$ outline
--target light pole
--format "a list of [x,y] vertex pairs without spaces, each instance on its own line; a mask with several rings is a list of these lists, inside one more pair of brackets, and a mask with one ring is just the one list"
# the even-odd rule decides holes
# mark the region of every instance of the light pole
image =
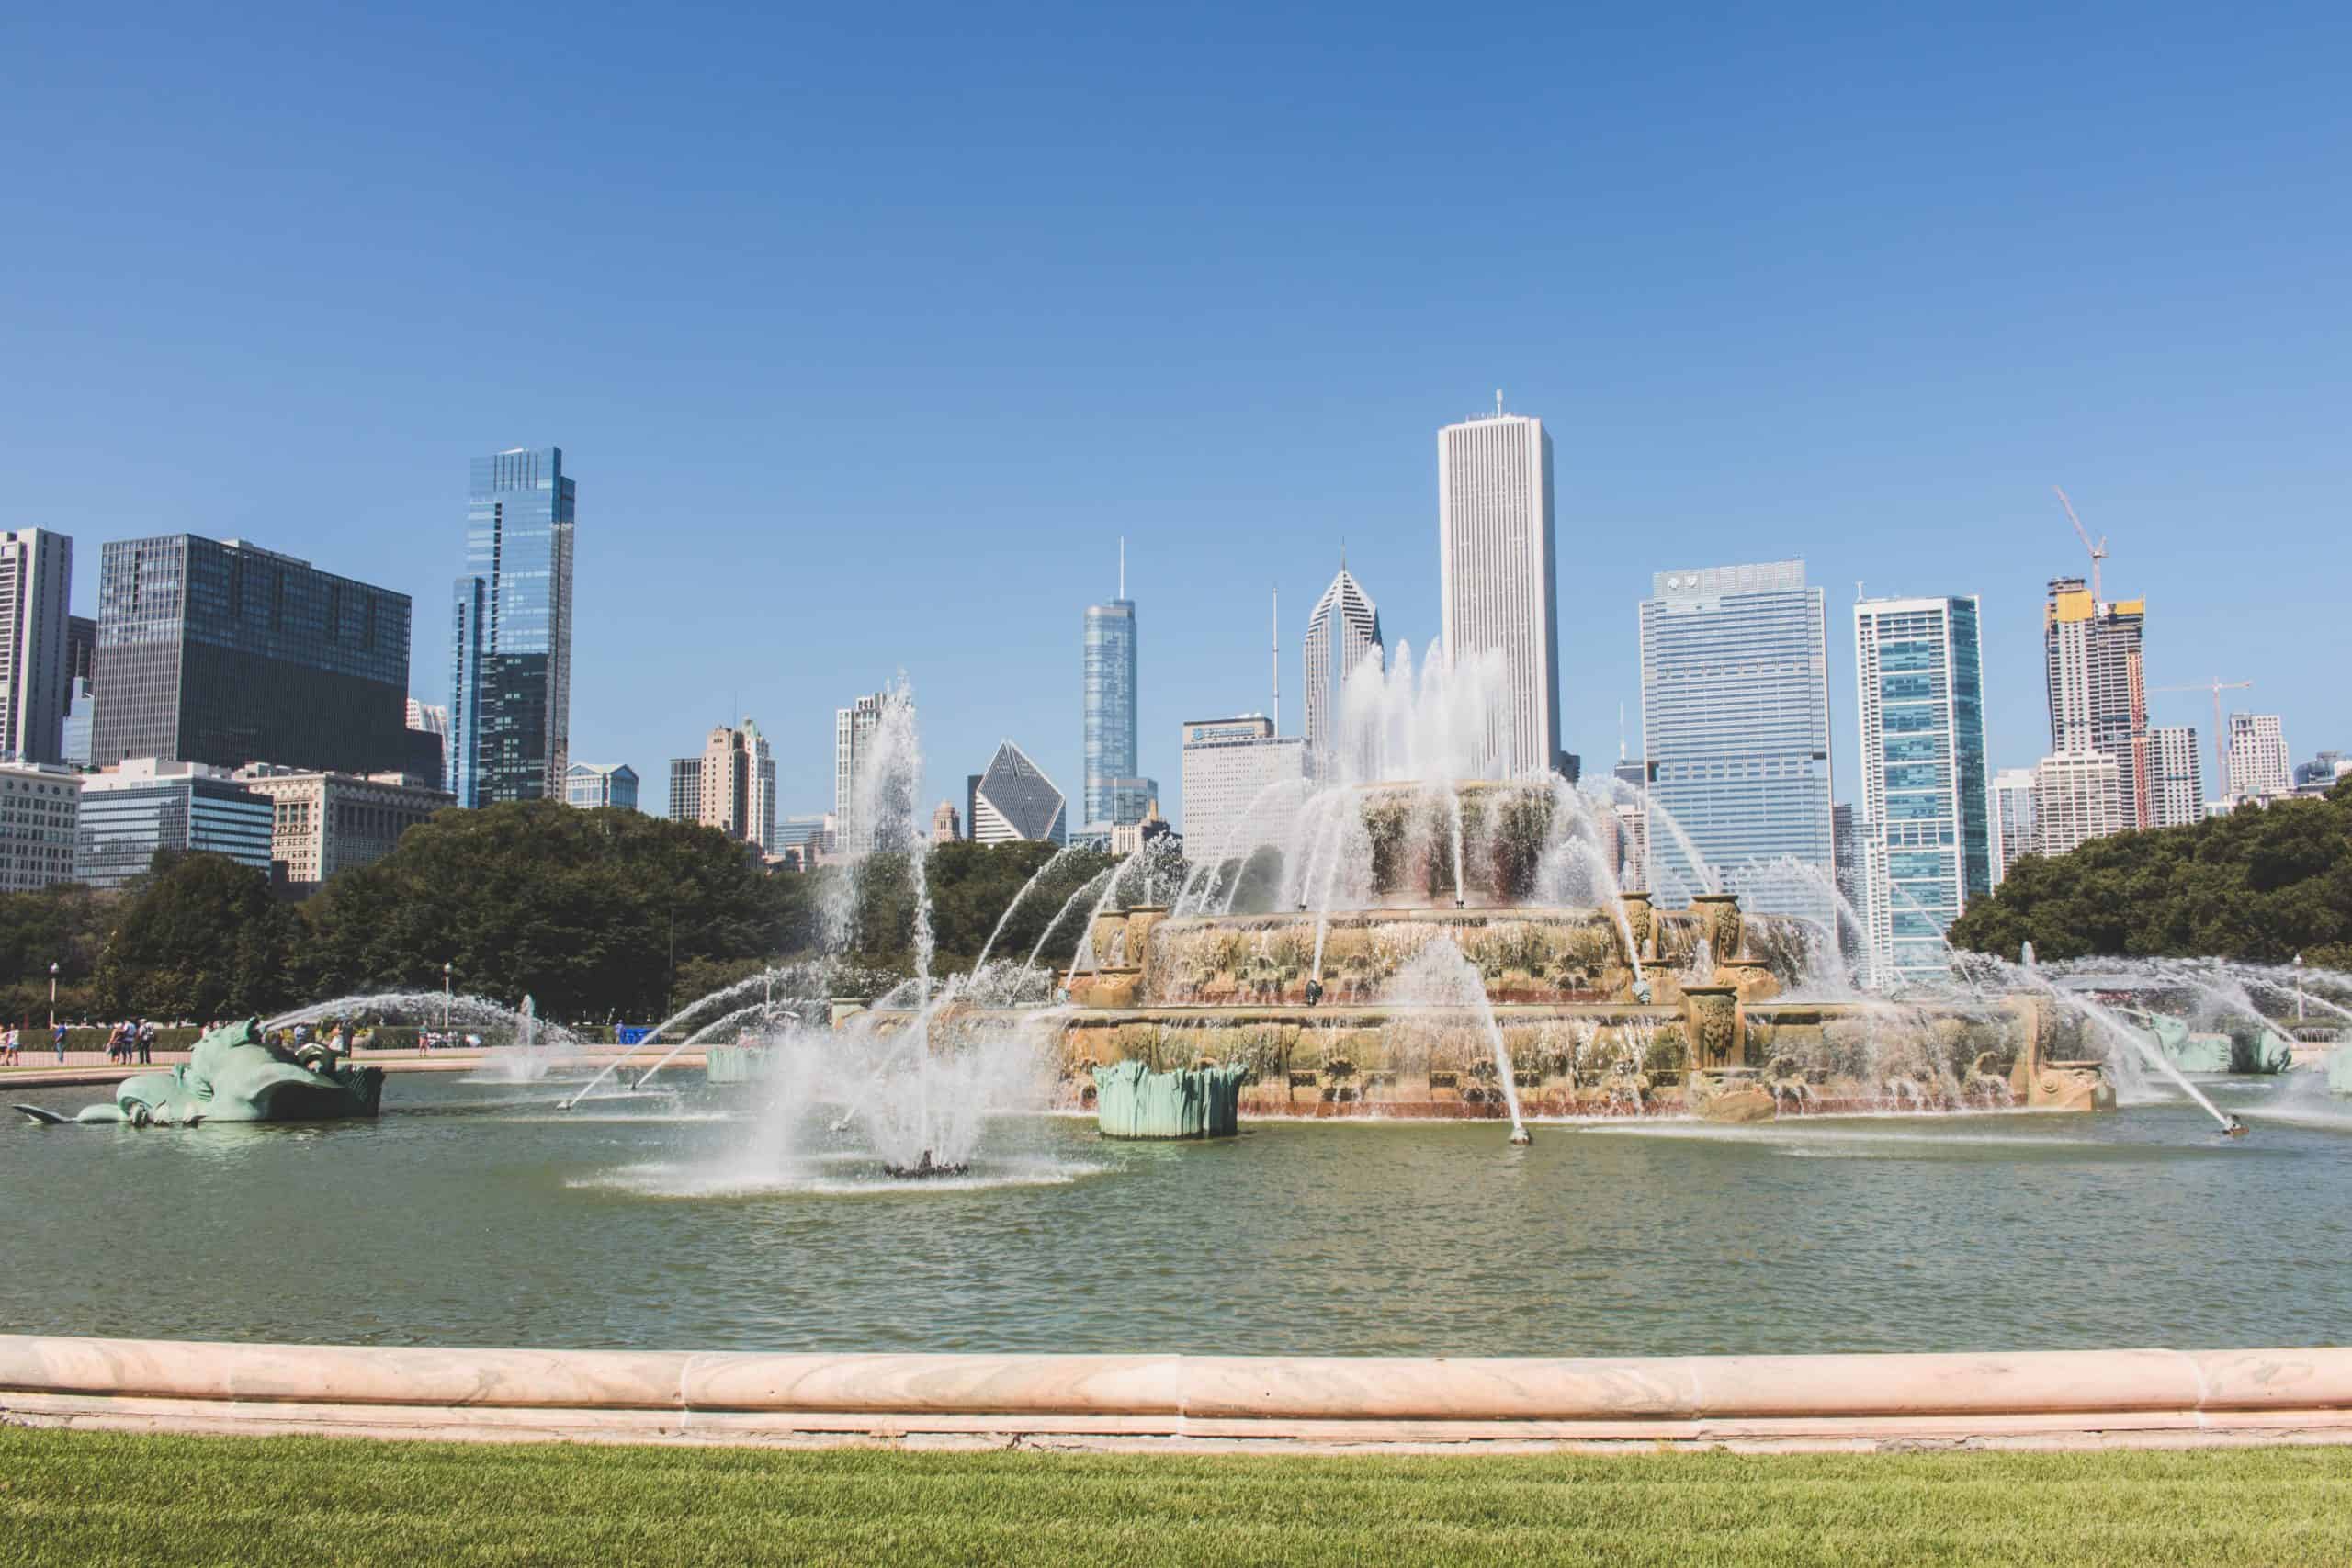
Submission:
[[452,985],[453,964],[446,961],[443,967],[445,986],[444,1034],[448,1034],[451,1023]]
[[50,1026],[53,1034],[56,1027],[56,1004],[58,979],[61,966],[54,960],[49,967],[50,978]]
[[2305,999],[2303,987],[2303,975],[2304,956],[2299,952],[2292,960],[2295,971],[2297,1021],[2299,1025],[2305,1021]]

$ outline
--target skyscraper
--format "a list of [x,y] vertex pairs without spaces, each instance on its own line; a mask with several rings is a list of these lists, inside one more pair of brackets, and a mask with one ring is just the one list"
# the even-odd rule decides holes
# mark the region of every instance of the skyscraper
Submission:
[[969,777],[967,801],[971,838],[978,844],[1025,841],[1068,842],[1067,801],[1061,792],[1016,744],[1008,739],[1001,741],[984,773]]
[[2087,840],[2120,832],[2130,826],[2128,802],[2122,789],[2120,769],[2112,754],[2085,750],[2054,753],[2042,759],[2035,770],[2036,847],[2041,855],[2053,857],[2070,852]]
[[1369,661],[1376,670],[1385,667],[1385,651],[1378,609],[1343,562],[1339,572],[1310,612],[1303,653],[1306,748],[1317,772],[1329,774],[1333,769],[1332,750],[1337,742],[1340,694],[1358,668]]
[[102,547],[97,639],[93,666],[95,709],[91,761],[102,768],[130,758],[157,758],[232,768],[255,761],[364,775],[404,771],[410,759],[405,707],[409,672],[411,600],[403,594],[317,570],[307,562],[240,541],[171,535],[107,543]]
[[62,727],[72,701],[73,676],[69,608],[72,570],[72,540],[51,529],[23,529],[0,533],[0,758],[17,762],[57,763],[62,760]]
[[1137,696],[1137,650],[1136,606],[1125,594],[1124,545],[1121,541],[1119,595],[1110,602],[1088,607],[1084,615],[1082,682],[1083,824],[1087,831],[1106,833],[1111,827],[1137,822],[1158,792],[1156,782],[1138,776]]
[[[1757,910],[1802,916],[1828,925],[1835,902],[1808,880],[1835,878],[1825,600],[1819,589],[1807,586],[1802,559],[1656,573],[1652,597],[1640,604],[1644,739],[1653,813],[1646,830],[1653,889],[1664,901],[1702,889],[1681,836]],[[1777,869],[1751,885],[1751,874],[1783,858],[1807,870],[1792,877]]]
[[471,461],[465,572],[454,589],[450,776],[458,805],[472,807],[506,801],[560,797],[568,770],[575,482],[564,473],[562,451],[516,448]]
[[62,757],[66,765],[84,769],[90,766],[95,705],[92,678],[96,637],[96,624],[93,617],[68,616],[67,628],[69,674],[69,703],[62,727]]
[[2191,727],[2158,727],[2151,730],[2149,750],[2153,777],[2151,792],[2155,828],[2190,825],[2203,818],[2205,797],[2197,731]]
[[2095,750],[2116,760],[2124,804],[2122,828],[2153,826],[2154,813],[2146,756],[2149,728],[2143,666],[2145,600],[2098,603],[2079,577],[2062,577],[2050,581],[2045,610],[2045,663],[2053,753]]
[[2291,793],[2295,784],[2280,716],[2232,713],[2228,717],[2230,794],[2241,800]]
[[1205,864],[1251,852],[1260,842],[1283,842],[1303,797],[1311,764],[1305,737],[1277,737],[1271,718],[1251,713],[1228,718],[1187,721],[1182,728],[1182,766],[1184,835],[1190,853]]
[[1993,885],[1993,836],[1986,766],[1978,600],[1962,597],[1864,599],[1854,605],[1864,827],[1861,835],[1871,981],[1882,987],[1949,974],[1949,946],[1943,935],[1969,900],[1990,894]]
[[[880,693],[856,698],[852,705],[836,710],[834,790],[833,815],[838,852],[847,855],[865,854],[874,847],[875,836],[872,824],[860,821],[854,808],[857,777],[883,714],[887,694]],[[673,764],[673,799],[677,792]]]
[[2036,768],[1998,770],[1994,776],[1991,788],[1995,825],[1995,885],[2007,878],[2009,869],[2023,856],[2040,852],[2037,805],[2038,775]]
[[1552,444],[1539,419],[1504,414],[1498,393],[1497,414],[1442,427],[1439,433],[1442,637],[1446,656],[1458,665],[1490,650],[1503,659],[1508,684],[1507,713],[1492,748],[1497,773],[1558,767],[1560,748]]
[[775,769],[771,749],[754,722],[747,716],[738,728],[721,725],[711,729],[700,757],[673,760],[672,772],[672,817],[718,829],[766,852],[775,846]]
[[1832,805],[1834,881],[1838,896],[1860,917],[1867,908],[1866,860],[1862,846],[1866,825],[1850,804]]
[[672,820],[696,823],[700,821],[702,756],[672,759],[670,765],[667,817]]

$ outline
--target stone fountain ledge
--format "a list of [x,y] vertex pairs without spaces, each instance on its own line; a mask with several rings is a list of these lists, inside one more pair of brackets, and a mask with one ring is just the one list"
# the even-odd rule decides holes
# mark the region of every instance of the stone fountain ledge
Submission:
[[1575,1359],[1414,1359],[1064,1355],[777,1354],[339,1347],[0,1336],[0,1425],[202,1432],[332,1434],[414,1438],[786,1445],[873,1443],[938,1447],[1441,1451],[1701,1447],[1752,1450],[1914,1450],[1923,1448],[2085,1449],[2352,1443],[2352,1349],[2100,1350],[2004,1353]]

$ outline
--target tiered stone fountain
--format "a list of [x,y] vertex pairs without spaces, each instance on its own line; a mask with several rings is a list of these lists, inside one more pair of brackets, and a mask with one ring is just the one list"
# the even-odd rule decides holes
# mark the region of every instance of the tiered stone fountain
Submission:
[[[1058,1036],[1066,1101],[1091,1103],[1094,1067],[1132,1060],[1157,1070],[1241,1066],[1244,1115],[1501,1117],[1512,1102],[1525,1114],[1564,1116],[1690,1114],[1730,1122],[1843,1110],[2103,1109],[2114,1097],[2075,1022],[2053,1018],[2033,996],[1907,1005],[1792,999],[1812,945],[1797,922],[1746,913],[1733,894],[1702,894],[1688,909],[1656,909],[1646,893],[1623,893],[1611,908],[1536,908],[1522,901],[1548,834],[1541,789],[1507,783],[1459,786],[1459,872],[1453,832],[1409,832],[1409,818],[1431,798],[1412,785],[1363,791],[1362,820],[1371,843],[1374,908],[1175,917],[1153,905],[1099,911],[1086,950],[1104,961],[1073,967]],[[1481,977],[1500,1043],[1458,1003],[1419,996],[1408,972],[1430,944],[1453,944]]]

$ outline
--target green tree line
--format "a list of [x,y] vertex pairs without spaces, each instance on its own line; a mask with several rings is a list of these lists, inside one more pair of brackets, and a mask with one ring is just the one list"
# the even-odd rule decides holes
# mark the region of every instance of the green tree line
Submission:
[[[846,896],[849,964],[874,984],[911,972],[915,904],[904,856],[875,856],[856,878],[844,867],[772,874],[724,832],[617,809],[583,810],[537,801],[440,814],[407,832],[386,859],[342,873],[300,906],[276,897],[266,875],[218,855],[163,853],[138,884],[118,894],[65,885],[0,897],[0,1006],[11,1021],[46,1019],[51,963],[56,963],[61,1018],[215,1018],[275,1011],[342,995],[442,988],[446,963],[455,989],[514,1004],[529,994],[544,1016],[575,1021],[650,1021],[765,965],[822,952],[830,908]],[[1057,853],[1052,844],[936,845],[926,858],[940,974],[968,967],[1015,897]],[[1104,856],[1065,854],[1006,921],[998,951],[1025,954],[1071,895],[1111,863]],[[1082,909],[1061,927],[1074,944]]]
[[2311,964],[2352,971],[2352,779],[2339,783],[2326,797],[2247,807],[2188,826],[2120,834],[2092,840],[2064,856],[2022,856],[1991,897],[1973,902],[1948,933],[1954,946],[2014,960],[2028,939],[2041,958],[2098,956],[2208,956],[2269,964],[2288,963],[2300,953]]

